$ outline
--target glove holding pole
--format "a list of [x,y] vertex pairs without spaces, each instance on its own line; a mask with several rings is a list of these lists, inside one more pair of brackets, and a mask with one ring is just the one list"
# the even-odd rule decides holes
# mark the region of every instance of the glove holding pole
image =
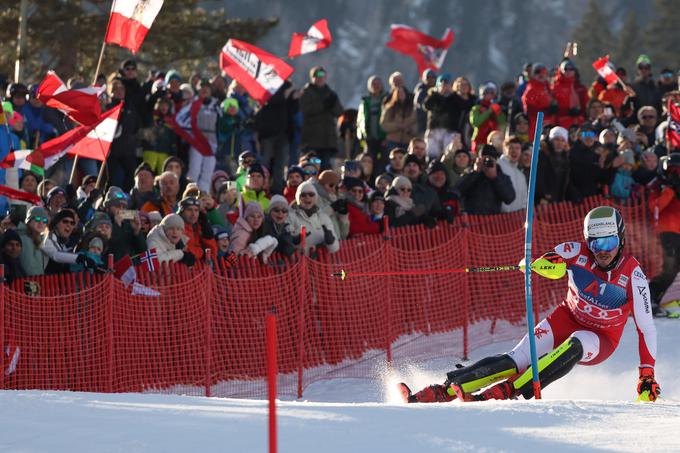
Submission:
[[641,367],[639,370],[639,379],[637,389],[638,397],[638,401],[653,402],[657,400],[661,393],[660,385],[656,381],[654,375],[654,369],[649,367]]

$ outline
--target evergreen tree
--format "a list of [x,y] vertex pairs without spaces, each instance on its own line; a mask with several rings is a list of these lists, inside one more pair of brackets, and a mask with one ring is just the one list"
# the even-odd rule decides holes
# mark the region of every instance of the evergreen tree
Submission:
[[[112,0],[41,0],[31,2],[27,21],[28,33],[24,78],[30,81],[40,81],[47,69],[54,69],[65,80],[72,76],[78,76],[88,83],[92,80],[107,26]],[[166,69],[173,67],[189,75],[189,71],[206,67],[217,68],[220,49],[230,37],[254,43],[278,23],[278,19],[230,19],[223,9],[207,11],[199,6],[200,0],[165,1],[136,58],[143,67]],[[14,0],[0,0],[0,39],[4,44],[0,49],[0,71],[11,78],[16,56],[16,37],[18,29],[19,1]],[[100,73],[108,73],[118,68],[121,61],[132,56],[129,50],[107,45]]]
[[665,66],[676,68],[680,65],[680,58],[677,50],[677,46],[680,41],[680,10],[676,1],[670,0],[655,0],[655,15],[646,30],[645,37],[645,46],[652,61],[653,67],[657,72]]
[[584,14],[581,22],[578,27],[574,30],[573,37],[573,41],[578,43],[578,52],[574,59],[580,73],[582,82],[587,85],[595,76],[595,72],[592,66],[592,62],[604,55],[612,53],[615,49],[614,44],[615,41],[609,27],[609,22],[607,17],[600,8],[597,0],[589,0],[587,10]]
[[611,55],[613,63],[618,67],[622,66],[626,68],[629,75],[629,82],[634,78],[635,70],[630,71],[633,67],[636,59],[641,52],[641,35],[635,12],[629,11],[626,15],[622,26],[618,34],[618,44],[615,52]]

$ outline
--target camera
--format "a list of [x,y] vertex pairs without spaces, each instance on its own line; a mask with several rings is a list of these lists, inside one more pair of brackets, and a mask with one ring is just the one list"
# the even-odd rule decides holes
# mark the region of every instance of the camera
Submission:
[[493,158],[489,157],[485,157],[483,160],[483,163],[484,167],[489,168],[493,168],[495,165],[495,161]]

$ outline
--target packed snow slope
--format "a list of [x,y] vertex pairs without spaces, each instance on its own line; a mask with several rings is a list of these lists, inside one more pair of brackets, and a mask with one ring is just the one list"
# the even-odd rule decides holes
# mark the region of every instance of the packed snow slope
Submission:
[[[680,416],[680,378],[677,371],[680,360],[680,320],[658,320],[659,342],[657,373],[664,399],[660,402],[643,404],[634,402],[637,377],[637,340],[634,326],[629,323],[619,348],[609,361],[595,367],[578,367],[560,381],[544,390],[544,400],[406,405],[400,402],[392,387],[402,378],[415,388],[444,379],[444,374],[452,365],[450,361],[440,360],[387,373],[372,380],[339,380],[316,383],[306,390],[304,401],[282,401],[278,403],[280,452],[479,452],[655,451],[680,451],[680,439],[675,434]],[[0,452],[263,452],[267,451],[267,405],[265,401],[134,394],[98,394],[67,392],[0,392]],[[499,344],[477,351],[473,358],[505,350],[511,344]]]

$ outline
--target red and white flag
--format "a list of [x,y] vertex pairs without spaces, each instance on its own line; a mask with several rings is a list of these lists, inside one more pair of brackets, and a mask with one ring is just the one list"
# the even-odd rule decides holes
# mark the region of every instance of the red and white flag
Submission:
[[201,154],[205,156],[213,156],[215,152],[198,125],[198,114],[202,106],[202,99],[196,98],[193,102],[185,106],[173,116],[166,116],[166,123],[171,126],[177,135],[189,144]]
[[42,199],[38,195],[30,193],[25,191],[14,189],[10,187],[4,185],[0,185],[0,196],[6,197],[10,199],[23,201],[34,204],[38,205],[42,205]]
[[409,26],[397,24],[393,24],[391,27],[390,37],[391,41],[387,43],[387,46],[396,51],[406,55],[414,59],[417,64],[419,73],[427,69],[431,69],[437,71],[441,68],[448,50],[454,39],[454,35],[452,31],[447,28],[441,40],[423,33]]
[[49,106],[60,110],[71,119],[83,125],[89,125],[98,121],[101,114],[101,110],[99,101],[99,97],[105,89],[104,87],[91,87],[69,90],[63,82],[54,71],[48,71],[45,77],[37,89],[36,95],[37,99]]
[[289,51],[289,58],[294,58],[301,55],[314,52],[329,47],[332,42],[332,37],[328,28],[328,24],[326,19],[322,19],[312,25],[306,34],[298,33],[293,33],[291,40]]
[[140,284],[137,281],[137,273],[130,255],[126,255],[114,263],[114,274],[116,278],[120,279],[126,288],[132,286],[131,291],[131,295],[142,295],[146,296],[157,297],[162,294],[158,291]]
[[264,105],[269,99],[283,84],[286,79],[293,73],[294,69],[282,60],[257,47],[247,43],[230,38],[222,49],[220,60],[222,70],[239,83],[255,100]]
[[668,125],[666,130],[667,136],[667,147],[670,153],[674,149],[680,149],[680,107],[674,103],[669,98],[668,109]]
[[155,248],[152,248],[139,255],[140,264],[146,265],[147,269],[152,272],[159,268],[159,263],[157,251]]
[[608,86],[609,85],[620,81],[616,73],[613,64],[609,60],[609,55],[600,58],[591,64],[593,67],[602,78],[604,78]]
[[110,44],[115,44],[129,49],[135,54],[139,49],[153,23],[163,4],[163,0],[114,0],[112,12],[108,25],[105,37],[105,43]]
[[[111,144],[115,137],[118,126],[118,120],[123,106],[122,102],[102,115],[99,122],[94,125],[90,126],[85,136],[76,143],[68,151],[69,154],[103,161],[107,158]],[[88,126],[80,126],[85,128]]]

